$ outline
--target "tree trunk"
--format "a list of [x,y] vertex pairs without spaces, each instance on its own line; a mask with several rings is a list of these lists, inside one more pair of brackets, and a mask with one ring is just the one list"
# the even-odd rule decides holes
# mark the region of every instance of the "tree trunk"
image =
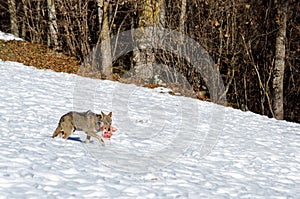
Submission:
[[47,0],[48,10],[49,23],[50,37],[48,40],[48,46],[53,46],[54,49],[57,50],[59,49],[58,38],[58,28],[56,18],[55,1],[56,0]]
[[179,32],[183,34],[185,33],[184,29],[185,25],[186,9],[187,5],[187,0],[181,0],[181,7],[180,20],[179,25],[180,23],[179,28]]
[[101,29],[100,40],[101,52],[100,50],[101,56],[101,74],[105,76],[106,79],[111,79],[113,78],[112,71],[112,61],[111,50],[110,39],[109,20],[108,9],[109,3],[108,1],[98,0],[97,0],[98,8],[98,15],[100,27]]
[[287,7],[287,2],[278,0],[280,1],[275,0],[275,5],[277,8],[277,16],[276,21],[279,27],[277,34],[276,41],[276,50],[273,81],[273,88],[274,96],[273,107],[275,118],[281,120],[284,118],[284,110],[283,103],[284,99],[283,92],[283,82],[284,78],[285,60],[285,43],[286,37]]
[[155,63],[155,54],[154,50],[148,45],[153,43],[152,39],[155,38],[155,32],[147,31],[146,33],[144,30],[145,27],[163,27],[165,24],[165,9],[164,0],[143,0],[138,5],[139,9],[138,28],[138,32],[135,33],[135,37],[137,41],[138,46],[136,47],[139,49],[134,50],[134,57],[133,59],[135,67],[135,74],[139,76],[136,78],[145,79],[151,79],[153,76],[153,63]]
[[27,9],[26,0],[22,0],[23,8],[24,15],[22,17],[21,36],[22,38],[26,39],[27,27],[28,20],[28,16]]
[[8,0],[9,11],[10,15],[11,32],[11,33],[16,36],[19,36],[19,33],[17,19],[17,14],[15,0]]
[[99,27],[101,31],[103,16],[103,0],[97,0],[98,15]]

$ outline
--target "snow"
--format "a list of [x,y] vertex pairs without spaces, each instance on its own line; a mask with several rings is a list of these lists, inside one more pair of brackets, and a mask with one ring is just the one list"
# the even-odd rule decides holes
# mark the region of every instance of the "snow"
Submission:
[[[200,198],[300,198],[300,124],[272,119],[249,112],[245,112],[189,98],[161,93],[161,89],[154,90],[116,82],[91,79],[64,73],[58,73],[48,70],[40,70],[17,63],[0,60],[0,184],[0,198]],[[118,129],[103,148],[94,138],[89,145],[84,143],[86,135],[82,132],[74,132],[71,139],[65,140],[51,137],[61,116],[70,110],[83,111],[90,110],[97,112],[113,112],[113,125]]]
[[9,33],[5,33],[0,31],[0,40],[7,40],[5,41],[12,40],[18,40],[22,41],[24,40],[20,38],[15,36],[14,35]]

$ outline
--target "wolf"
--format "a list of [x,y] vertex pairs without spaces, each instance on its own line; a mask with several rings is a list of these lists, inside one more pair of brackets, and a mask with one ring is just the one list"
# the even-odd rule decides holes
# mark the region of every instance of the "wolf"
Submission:
[[71,134],[73,132],[76,130],[83,131],[87,134],[86,143],[89,143],[91,137],[97,138],[102,145],[104,145],[104,142],[100,135],[97,134],[97,132],[101,131],[102,127],[106,127],[105,128],[110,130],[110,128],[112,121],[112,112],[106,115],[106,114],[101,111],[101,114],[96,114],[89,110],[90,111],[84,112],[78,112],[72,111],[67,113],[60,118],[58,125],[52,136],[52,138],[54,138],[59,135],[61,137],[63,136],[64,139],[67,139]]

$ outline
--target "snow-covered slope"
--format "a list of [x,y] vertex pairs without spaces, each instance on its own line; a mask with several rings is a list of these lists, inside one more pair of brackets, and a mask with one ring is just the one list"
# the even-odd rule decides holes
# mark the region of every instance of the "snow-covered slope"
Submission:
[[[95,80],[63,73],[57,73],[47,70],[40,70],[17,63],[0,61],[0,194],[0,198],[168,198],[300,198],[300,125],[293,123],[271,119],[248,112],[244,112],[197,100],[160,93],[159,91],[107,81]],[[71,110],[84,111],[89,109],[98,112],[113,111],[113,124],[118,130],[113,136],[111,142],[106,141],[106,146],[102,147],[95,139],[88,145],[84,143],[85,137],[84,132],[75,132],[69,141],[51,137],[61,115]]]
[[9,33],[5,33],[1,31],[0,32],[0,40],[8,40],[6,41],[11,40],[18,40],[22,41],[24,40],[20,38],[15,36],[14,35]]

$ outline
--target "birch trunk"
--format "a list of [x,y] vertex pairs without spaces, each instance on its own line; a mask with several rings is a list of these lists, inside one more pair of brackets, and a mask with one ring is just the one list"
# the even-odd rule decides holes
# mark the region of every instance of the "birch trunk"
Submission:
[[56,0],[47,0],[48,10],[49,23],[50,37],[48,40],[48,46],[53,46],[54,49],[57,50],[59,49],[58,38],[58,28],[56,18],[55,1]]
[[180,33],[184,34],[185,30],[184,32],[185,23],[186,11],[187,1],[185,0],[181,0],[181,7],[180,20],[179,29]]
[[274,96],[273,107],[275,118],[281,120],[284,118],[284,107],[283,103],[284,99],[283,92],[283,82],[284,78],[285,60],[285,43],[286,37],[287,7],[287,2],[280,2],[280,0],[279,1],[275,1],[275,6],[277,6],[277,22],[279,27],[276,39],[276,50],[273,81],[273,86]]
[[113,79],[112,68],[112,58],[111,53],[110,36],[109,23],[109,19],[108,10],[109,2],[101,0],[97,0],[98,8],[98,12],[99,22],[101,29],[100,40],[101,52],[100,50],[101,56],[101,74],[105,76],[106,79]]

